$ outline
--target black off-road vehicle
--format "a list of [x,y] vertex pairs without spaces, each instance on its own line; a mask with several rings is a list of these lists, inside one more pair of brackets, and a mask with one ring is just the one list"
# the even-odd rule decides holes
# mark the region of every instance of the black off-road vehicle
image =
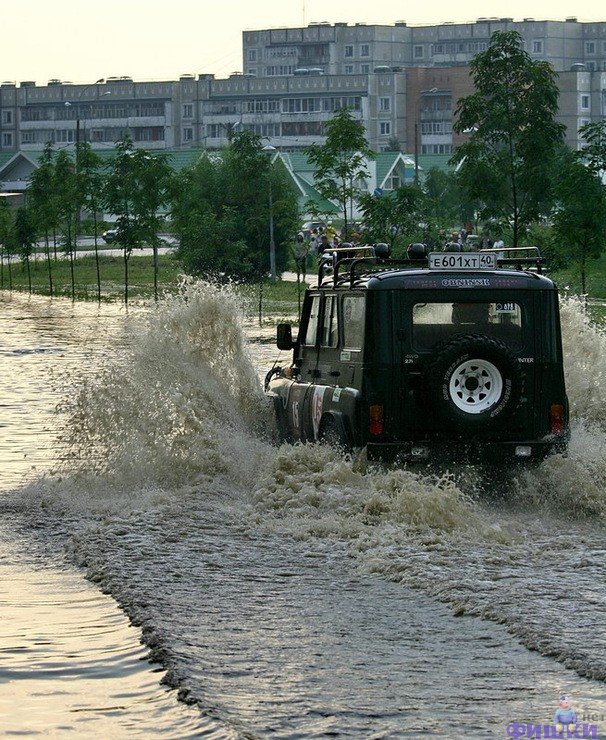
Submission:
[[511,463],[516,460],[538,461],[553,452],[565,450],[568,437],[568,407],[564,379],[557,286],[542,273],[543,260],[537,249],[426,254],[420,248],[418,260],[389,261],[378,246],[356,250],[336,250],[321,260],[317,287],[306,291],[298,337],[293,341],[290,323],[278,326],[278,348],[293,351],[292,364],[272,368],[266,379],[266,392],[273,398],[279,434],[286,441],[326,440],[348,449],[367,448],[369,458],[408,461]]

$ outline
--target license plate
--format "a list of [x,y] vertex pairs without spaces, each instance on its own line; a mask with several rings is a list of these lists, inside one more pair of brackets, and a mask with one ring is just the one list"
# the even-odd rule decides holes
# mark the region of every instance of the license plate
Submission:
[[496,253],[481,253],[433,252],[428,255],[429,269],[462,270],[488,270],[496,268]]

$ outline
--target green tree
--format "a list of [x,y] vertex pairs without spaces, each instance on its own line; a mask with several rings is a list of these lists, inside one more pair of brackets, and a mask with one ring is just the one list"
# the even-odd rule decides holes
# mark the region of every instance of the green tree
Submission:
[[75,237],[76,227],[76,219],[79,208],[78,184],[73,158],[64,150],[60,150],[55,159],[53,190],[57,195],[57,213],[59,228],[62,234],[64,251],[69,258],[70,264],[71,290],[72,300],[75,300],[75,283],[74,266],[77,246]]
[[49,285],[49,295],[53,295],[52,267],[50,249],[50,234],[57,229],[58,215],[58,194],[55,188],[56,183],[54,158],[55,154],[52,142],[48,142],[45,146],[37,168],[33,171],[28,184],[26,195],[28,206],[36,227],[37,234],[45,236],[45,253],[47,265]]
[[234,241],[242,241],[246,244],[249,262],[255,275],[266,276],[270,268],[270,232],[273,225],[277,272],[281,272],[285,268],[288,257],[287,245],[296,231],[299,223],[299,216],[296,193],[284,167],[280,161],[272,162],[272,153],[262,149],[260,136],[252,132],[244,131],[233,135],[229,146],[225,149],[217,170],[216,194],[213,200],[213,208],[220,221],[231,223]]
[[421,189],[414,185],[404,185],[391,192],[385,192],[382,196],[377,196],[366,193],[358,198],[363,215],[363,221],[366,239],[371,242],[386,242],[393,248],[399,240],[406,238],[411,239],[419,232],[420,224],[426,219],[426,199]]
[[4,269],[5,259],[8,259],[9,278],[10,288],[12,290],[12,275],[10,275],[10,260],[11,248],[10,244],[11,238],[13,218],[13,211],[5,198],[0,198],[0,289],[4,289]]
[[474,57],[470,64],[475,90],[473,94],[460,100],[456,112],[455,133],[470,133],[469,140],[458,147],[452,161],[458,163],[461,180],[470,198],[482,202],[482,215],[489,217],[504,217],[512,223],[513,246],[517,245],[521,234],[528,225],[550,209],[552,203],[551,194],[550,167],[563,141],[564,126],[554,120],[558,110],[558,91],[555,72],[548,62],[534,60],[524,51],[522,37],[515,31],[500,31],[493,34],[488,48]]
[[16,212],[13,227],[13,240],[16,254],[18,254],[27,271],[29,292],[31,295],[32,289],[30,261],[30,257],[33,252],[36,234],[35,226],[31,214],[26,206],[20,206]]
[[246,275],[251,273],[253,267],[248,257],[246,244],[238,235],[235,216],[232,209],[217,202],[217,165],[204,155],[192,168],[186,168],[176,175],[172,185],[170,209],[172,231],[179,241],[178,255],[188,273],[202,275]]
[[586,124],[580,128],[579,132],[586,143],[584,147],[578,154],[588,165],[594,172],[598,173],[606,171],[606,120],[600,120]]
[[474,223],[478,203],[470,200],[457,174],[452,171],[445,171],[432,166],[426,173],[423,183],[423,189],[426,195],[428,219],[438,227],[444,229],[451,229],[458,226],[463,226],[468,223]]
[[314,184],[324,199],[338,202],[344,225],[343,233],[346,239],[349,232],[349,223],[354,199],[366,190],[360,184],[368,175],[365,162],[375,156],[370,149],[367,142],[363,123],[355,118],[350,108],[340,108],[335,113],[331,120],[326,123],[326,142],[321,145],[314,144],[306,149],[308,159],[314,166]]
[[161,219],[157,210],[168,201],[169,179],[170,170],[163,155],[152,155],[144,149],[135,149],[131,137],[124,137],[116,146],[117,153],[110,166],[103,193],[104,201],[109,211],[117,216],[117,240],[122,246],[124,263],[125,303],[128,303],[128,263],[133,250],[148,244],[154,248],[154,270],[155,292],[157,297],[157,253],[158,239],[157,234]]
[[560,251],[568,253],[571,262],[575,264],[579,271],[582,295],[587,295],[587,264],[590,260],[598,258],[604,250],[606,239],[606,193],[599,176],[579,160],[575,153],[569,152],[563,158],[558,179],[555,188],[557,204],[553,217],[554,229],[560,245]]
[[78,209],[86,208],[93,215],[94,233],[94,245],[97,285],[97,300],[101,302],[101,283],[98,244],[98,213],[102,207],[102,196],[104,179],[101,168],[102,160],[92,149],[90,143],[81,140],[76,146],[76,159],[77,165],[76,172],[78,196]]

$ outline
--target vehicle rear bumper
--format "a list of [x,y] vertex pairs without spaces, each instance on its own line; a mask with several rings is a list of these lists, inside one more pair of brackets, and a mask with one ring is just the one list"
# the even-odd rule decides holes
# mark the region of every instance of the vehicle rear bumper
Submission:
[[508,466],[521,463],[537,464],[550,455],[566,452],[568,437],[561,437],[556,439],[526,441],[522,440],[498,442],[475,440],[471,441],[451,440],[425,440],[401,442],[368,442],[367,447],[368,459],[389,462],[407,462],[460,463],[467,464],[482,463]]

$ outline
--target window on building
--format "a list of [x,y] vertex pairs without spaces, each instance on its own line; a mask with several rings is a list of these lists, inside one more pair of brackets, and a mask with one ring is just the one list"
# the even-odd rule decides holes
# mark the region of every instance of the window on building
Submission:
[[319,98],[285,98],[282,102],[282,113],[309,113],[320,112],[322,109],[322,100]]
[[193,128],[189,127],[184,127],[182,133],[182,140],[185,142],[189,142],[193,140]]
[[532,53],[539,54],[543,53],[543,41],[541,40],[533,40],[532,43]]
[[369,44],[361,44],[360,49],[360,56],[362,57],[366,57],[370,56],[370,49]]
[[595,41],[589,41],[585,42],[585,53],[588,54],[595,54],[596,50],[596,45]]
[[186,103],[185,105],[184,103],[182,108],[183,110],[182,114],[184,118],[189,118],[193,117],[193,104],[191,103]]
[[138,127],[134,129],[134,142],[149,141],[163,141],[165,137],[164,127],[158,126],[160,127]]
[[104,131],[100,129],[93,129],[91,132],[91,141],[94,142],[103,142],[105,139],[104,135]]
[[257,50],[255,49],[249,49],[247,53],[247,61],[252,62],[256,62],[257,60]]
[[21,134],[21,144],[31,144],[36,143],[36,133],[38,132],[32,131],[23,131]]
[[344,69],[344,73],[347,74],[354,74],[354,69],[353,65],[345,65]]
[[75,129],[58,129],[55,133],[55,141],[59,143],[73,143],[75,139]]
[[386,121],[388,122],[380,122],[379,131],[380,135],[390,135],[391,131],[391,126],[390,122]]
[[293,74],[293,65],[273,65],[266,67],[266,76],[284,76]]
[[589,110],[590,108],[590,96],[588,95],[581,95],[581,109],[584,110]]
[[424,54],[423,45],[415,45],[413,54],[415,59],[423,58]]
[[390,190],[394,190],[402,186],[401,178],[397,175],[391,175],[386,181],[385,185],[385,189]]
[[389,97],[381,97],[379,100],[379,107],[380,111],[384,112],[388,112],[391,111],[391,98]]
[[2,112],[2,123],[7,124],[12,124],[13,120],[13,116],[12,111],[8,110],[6,110]]
[[444,44],[434,44],[432,47],[432,53],[435,55],[444,54],[445,49],[444,48]]
[[452,145],[448,144],[423,144],[421,150],[421,154],[452,154]]
[[368,64],[361,64],[360,66],[360,70],[361,74],[369,74],[370,72],[370,65]]
[[587,61],[585,63],[587,70],[592,72],[596,71],[597,67],[597,63],[594,61]]
[[257,76],[257,72],[256,68],[249,68],[248,67],[247,72],[248,75],[256,77]]
[[13,137],[12,133],[8,132],[4,132],[2,135],[2,143],[3,147],[12,147],[13,145]]
[[353,45],[346,45],[344,48],[344,56],[347,58],[352,58],[353,56]]

